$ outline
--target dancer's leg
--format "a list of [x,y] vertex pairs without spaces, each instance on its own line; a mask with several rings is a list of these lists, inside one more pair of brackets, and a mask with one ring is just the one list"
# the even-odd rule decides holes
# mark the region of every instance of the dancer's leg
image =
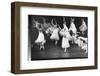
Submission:
[[44,43],[42,46],[43,50],[46,49],[44,47]]
[[41,41],[40,46],[40,50],[43,49],[43,46]]
[[40,51],[42,49],[42,45],[40,43]]
[[55,45],[57,45],[58,41],[59,40],[55,40]]
[[44,44],[44,42],[42,42],[42,46],[43,50],[45,49]]
[[66,52],[67,48],[66,49],[65,47],[64,52]]

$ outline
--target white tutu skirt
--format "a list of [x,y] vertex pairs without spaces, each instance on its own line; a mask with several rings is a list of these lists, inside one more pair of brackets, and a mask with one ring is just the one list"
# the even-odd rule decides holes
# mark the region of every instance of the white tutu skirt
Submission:
[[75,41],[76,45],[77,43],[79,47],[82,47],[83,43],[83,41],[79,39],[78,39]]
[[69,41],[71,37],[68,31],[65,30],[64,32],[63,28],[60,32],[60,35],[63,36],[62,41],[62,48],[66,48],[70,47]]
[[87,51],[87,44],[85,42],[82,47],[82,49]]
[[74,23],[72,23],[69,29],[70,30],[74,33],[77,33],[77,30]]
[[87,27],[82,25],[82,26],[79,27],[80,31],[86,31],[87,29]]
[[63,36],[62,43],[62,48],[66,48],[70,47],[69,41],[68,38],[64,37]]
[[62,36],[66,36],[68,39],[69,40],[73,39],[72,38],[69,32],[68,31],[64,31],[63,29],[58,33]]
[[58,29],[54,29],[50,37],[50,39],[55,40],[59,40],[59,38]]
[[35,39],[35,43],[45,43],[46,41],[43,33],[41,32],[39,32],[39,34],[36,40]]
[[87,27],[85,22],[83,21],[81,26],[79,27],[80,31],[84,31],[83,32],[87,30]]

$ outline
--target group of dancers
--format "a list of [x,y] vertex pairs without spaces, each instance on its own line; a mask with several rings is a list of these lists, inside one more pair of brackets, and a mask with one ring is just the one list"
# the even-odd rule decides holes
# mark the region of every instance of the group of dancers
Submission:
[[37,39],[35,41],[36,44],[39,44],[40,50],[43,49],[44,51],[45,47],[44,45],[46,42],[45,36],[43,32],[44,31],[48,36],[49,34],[49,37],[50,39],[55,41],[55,45],[57,45],[59,40],[59,36],[61,36],[62,37],[61,48],[65,49],[64,50],[65,53],[70,46],[69,40],[70,41],[71,41],[72,44],[77,44],[78,46],[79,47],[84,50],[85,50],[85,53],[87,53],[87,45],[88,41],[87,43],[87,37],[79,36],[80,33],[83,34],[85,34],[85,32],[87,29],[86,23],[85,23],[84,19],[82,19],[82,23],[79,28],[80,32],[79,33],[77,30],[76,26],[74,22],[75,19],[73,18],[71,18],[70,27],[69,28],[67,27],[65,18],[63,18],[63,25],[62,23],[63,27],[62,29],[59,25],[60,24],[57,24],[56,20],[52,19],[50,23],[47,23],[45,18],[43,18],[43,23],[39,23],[38,21],[34,20],[34,23],[36,24],[34,24],[37,29],[38,29],[39,33]]

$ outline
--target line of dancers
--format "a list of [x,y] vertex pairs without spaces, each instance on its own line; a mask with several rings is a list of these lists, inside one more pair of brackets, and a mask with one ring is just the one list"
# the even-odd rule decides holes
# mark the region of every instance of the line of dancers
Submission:
[[[57,24],[56,20],[52,19],[50,23],[47,23],[45,18],[43,18],[43,23],[40,23],[34,19],[33,20],[35,24],[35,27],[38,29],[39,33],[37,39],[35,41],[36,44],[39,44],[40,50],[43,49],[44,50],[45,49],[44,45],[46,42],[45,36],[43,32],[44,31],[48,36],[49,34],[49,37],[50,39],[55,41],[55,45],[57,45],[59,40],[59,36],[61,36],[62,37],[61,48],[65,49],[64,50],[65,53],[70,46],[69,40],[70,42],[71,40],[72,44],[77,44],[81,49],[85,50],[85,53],[87,53],[87,47],[88,41],[87,43],[87,38],[82,36],[79,36],[80,33],[85,34],[85,32],[87,29],[86,23],[85,23],[84,19],[82,19],[82,23],[80,27],[79,26],[79,30],[82,32],[77,32],[77,29],[74,23],[74,20],[76,19],[72,18],[71,17],[71,21],[69,29],[66,24],[65,18],[63,18],[63,25],[62,23],[63,27],[62,29],[59,25],[60,24]],[[73,35],[70,34],[71,32],[72,34]]]

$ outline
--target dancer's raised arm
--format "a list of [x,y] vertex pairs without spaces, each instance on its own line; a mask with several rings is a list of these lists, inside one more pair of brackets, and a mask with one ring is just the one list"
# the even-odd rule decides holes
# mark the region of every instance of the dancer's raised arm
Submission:
[[68,27],[66,26],[66,22],[64,17],[63,19],[63,28],[65,28],[68,32]]
[[44,23],[46,23],[46,19],[43,17],[42,16],[43,22]]
[[71,18],[71,22],[74,22],[75,19],[73,18]]
[[52,18],[51,23],[53,25],[54,25],[53,21],[54,21]]
[[63,23],[66,24],[65,17],[63,17]]
[[37,22],[33,17],[32,22],[35,26],[33,27],[37,27],[38,22]]
[[44,28],[43,27],[42,24],[37,21],[33,18],[33,22],[35,26],[33,27],[35,27],[39,30]]

